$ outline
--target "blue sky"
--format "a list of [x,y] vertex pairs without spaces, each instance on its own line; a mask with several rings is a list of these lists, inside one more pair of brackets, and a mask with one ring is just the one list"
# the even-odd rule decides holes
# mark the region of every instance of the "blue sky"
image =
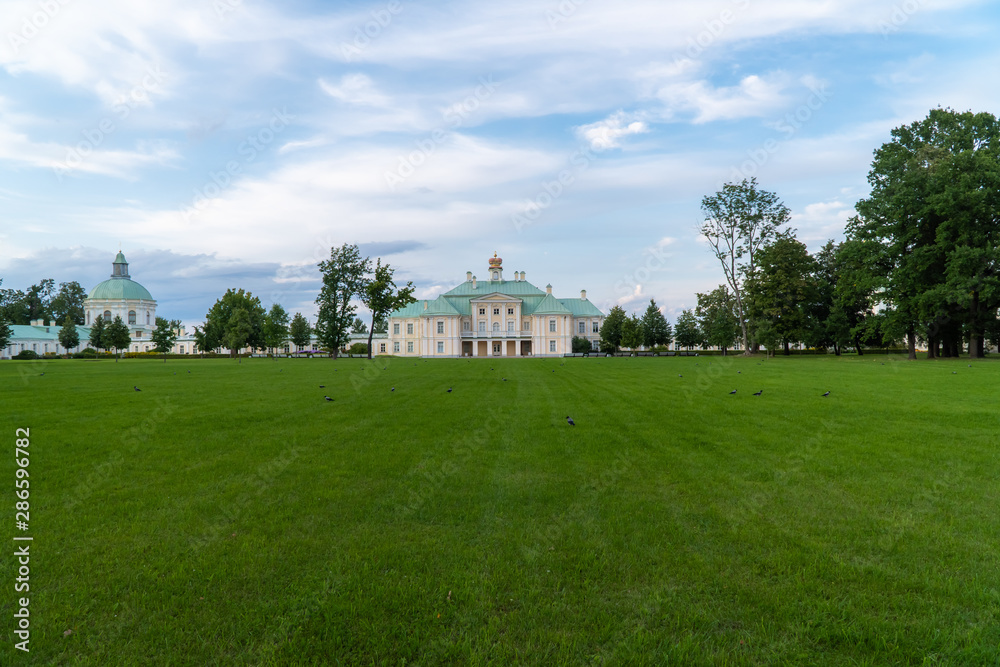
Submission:
[[855,202],[868,192],[866,177],[873,152],[897,125],[920,120],[935,106],[1000,113],[999,9],[994,3],[969,0],[825,1],[794,0],[470,2],[258,2],[251,0],[180,0],[164,3],[7,0],[0,22],[0,271],[4,286],[22,289],[46,277],[92,286],[104,279],[120,246],[133,274],[159,301],[159,314],[195,325],[227,287],[240,287],[312,318],[320,281],[316,263],[345,241],[389,262],[425,299],[464,280],[467,269],[483,277],[493,252],[537,285],[551,283],[557,296],[576,296],[581,288],[605,312],[616,303],[640,312],[653,297],[671,319],[723,279],[698,231],[701,199],[728,182],[752,175],[789,205],[799,237],[815,250],[828,238],[840,239]]

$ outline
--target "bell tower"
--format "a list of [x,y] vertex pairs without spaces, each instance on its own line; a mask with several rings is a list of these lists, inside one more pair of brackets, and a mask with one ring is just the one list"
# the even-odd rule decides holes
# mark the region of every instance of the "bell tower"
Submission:
[[502,273],[502,258],[498,258],[496,251],[494,257],[489,259],[489,279],[495,281],[503,280]]

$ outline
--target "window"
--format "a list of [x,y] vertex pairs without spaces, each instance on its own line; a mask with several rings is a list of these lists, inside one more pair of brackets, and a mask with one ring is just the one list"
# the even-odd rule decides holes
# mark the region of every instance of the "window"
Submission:
[[593,339],[595,340],[591,340],[591,349],[594,350],[598,350],[599,348],[599,340]]
[[148,352],[150,348],[149,347],[147,344],[145,347],[145,351]]
[[598,320],[593,322],[592,331],[594,333],[599,333],[599,324]]
[[478,328],[479,332],[484,333],[485,333],[486,329],[486,325],[485,321],[479,321],[478,326],[479,324]]
[[400,327],[399,323],[394,323],[393,326],[393,334],[395,335],[399,335],[400,333]]
[[463,321],[463,331],[469,331],[471,326],[469,321]]
[[549,351],[552,352],[556,352],[556,341],[550,339],[549,344]]
[[507,314],[510,315],[514,315],[514,308],[508,308],[507,310]]
[[499,332],[500,330],[500,323],[498,322],[493,322],[492,328],[494,332]]
[[580,320],[578,329],[580,334],[585,334],[586,330],[586,323]]
[[400,350],[400,344],[398,341],[393,343],[393,352],[397,354]]
[[507,331],[510,332],[515,332],[515,327],[514,329],[515,324],[513,320],[508,320],[507,325]]
[[136,313],[134,310],[130,310],[129,312],[128,310],[128,324],[132,325],[136,324]]
[[551,332],[555,332],[556,330],[556,320],[554,319],[550,319],[549,324],[549,331]]
[[381,343],[380,346],[380,351],[381,353],[385,353],[386,351],[386,345],[385,343]]
[[146,311],[146,324],[149,325],[150,323],[150,312],[148,311]]
[[407,335],[412,335],[413,333],[413,324],[409,323],[405,326],[407,326]]
[[86,322],[89,327],[90,323],[91,313],[89,312],[87,312],[86,321]]
[[437,324],[437,333],[440,334],[444,334],[444,321],[438,321]]
[[36,351],[37,353],[37,343],[33,343],[32,346],[33,351]]
[[413,343],[414,342],[411,341],[407,342],[407,352],[412,354],[413,350]]
[[46,342],[43,347],[43,352],[48,352],[48,345]]
[[479,314],[481,315],[485,315],[486,313],[486,309],[484,308],[479,308]]
[[523,325],[523,330],[527,331],[531,331],[530,320],[524,320]]
[[499,315],[500,313],[500,307],[499,309],[498,307],[493,309],[493,314],[495,315]]
[[185,354],[185,347],[182,345],[178,347],[180,355],[181,354]]
[[105,310],[103,314],[103,318],[106,322],[110,322],[111,320],[111,314],[109,310]]
[[440,340],[437,344],[437,353],[439,354],[443,354],[444,352],[444,342]]
[[493,272],[492,277],[493,280],[498,280],[499,278],[499,276],[498,272]]

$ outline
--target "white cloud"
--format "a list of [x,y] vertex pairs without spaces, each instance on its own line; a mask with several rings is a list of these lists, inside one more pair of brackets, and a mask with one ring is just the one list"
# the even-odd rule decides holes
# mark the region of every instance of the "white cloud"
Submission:
[[643,121],[633,119],[622,111],[618,111],[605,119],[591,124],[581,126],[577,128],[578,135],[589,143],[594,150],[604,150],[620,147],[620,139],[625,136],[649,132],[647,124]]
[[391,99],[377,90],[373,82],[368,76],[358,73],[342,76],[338,85],[331,84],[320,78],[319,84],[323,91],[335,99],[346,104],[351,105],[382,108],[391,107]]

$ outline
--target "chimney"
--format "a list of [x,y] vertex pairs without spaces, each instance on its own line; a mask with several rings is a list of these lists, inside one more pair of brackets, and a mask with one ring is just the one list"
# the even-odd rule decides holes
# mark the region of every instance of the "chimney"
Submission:
[[546,286],[546,290],[547,294],[551,295],[552,293],[552,286],[553,285],[549,284]]
[[586,290],[581,290],[581,300],[585,300],[587,299],[587,295]]
[[521,281],[525,281],[525,273],[523,270],[520,274],[520,279]]
[[469,282],[472,280],[472,273],[471,271],[467,271],[467,274],[466,281]]
[[477,281],[476,276],[472,276],[472,286],[473,290],[476,290],[477,288]]

